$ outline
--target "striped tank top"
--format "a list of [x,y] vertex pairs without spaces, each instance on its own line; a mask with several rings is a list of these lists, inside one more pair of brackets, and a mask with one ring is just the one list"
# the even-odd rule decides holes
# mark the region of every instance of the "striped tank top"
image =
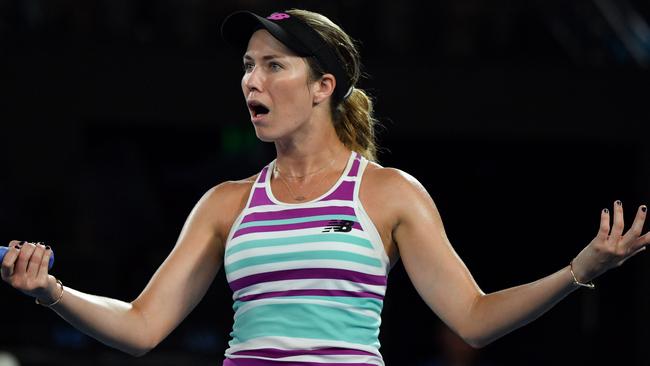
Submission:
[[272,194],[270,183],[275,161],[266,166],[259,175],[252,189],[246,206],[233,225],[226,244],[224,267],[229,285],[233,292],[234,323],[224,366],[326,366],[383,366],[378,337],[389,266],[389,260],[377,231],[358,199],[361,178],[368,161],[353,151],[343,174],[331,189],[320,197],[309,202],[294,204],[280,202]]

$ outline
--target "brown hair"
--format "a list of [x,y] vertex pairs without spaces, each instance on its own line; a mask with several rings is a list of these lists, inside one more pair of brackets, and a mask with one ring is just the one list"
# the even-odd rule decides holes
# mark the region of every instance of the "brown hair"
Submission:
[[[377,161],[377,149],[375,133],[375,126],[377,122],[373,115],[373,101],[363,90],[353,87],[351,94],[344,100],[332,100],[331,108],[336,132],[339,138],[348,148],[361,154],[370,161]],[[299,9],[292,9],[285,12],[304,22],[317,31],[330,47],[334,50],[341,62],[351,85],[354,86],[361,77],[361,68],[360,55],[354,40],[350,37],[337,25],[321,14]],[[310,66],[312,80],[318,80],[325,72],[314,57],[310,57],[306,59]]]

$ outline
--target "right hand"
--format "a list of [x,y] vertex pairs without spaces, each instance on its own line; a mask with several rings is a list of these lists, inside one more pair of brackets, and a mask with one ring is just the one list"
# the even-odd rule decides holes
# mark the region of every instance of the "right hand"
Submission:
[[45,303],[50,303],[54,301],[59,291],[55,277],[48,274],[48,266],[50,257],[52,253],[51,249],[39,243],[36,244],[14,240],[9,243],[8,247],[10,248],[3,259],[1,269],[1,278],[13,287],[27,295],[36,298]]

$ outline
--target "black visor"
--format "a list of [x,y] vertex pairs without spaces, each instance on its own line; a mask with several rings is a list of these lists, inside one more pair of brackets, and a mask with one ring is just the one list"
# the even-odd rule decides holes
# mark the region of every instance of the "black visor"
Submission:
[[245,11],[239,11],[229,15],[222,24],[221,29],[222,39],[242,53],[246,51],[250,38],[254,32],[260,29],[265,29],[286,46],[300,56],[314,56],[325,72],[333,74],[336,79],[337,85],[334,91],[335,101],[340,101],[348,97],[351,86],[341,62],[336,53],[314,29],[299,19],[286,13],[274,13],[266,18],[261,17],[251,12]]

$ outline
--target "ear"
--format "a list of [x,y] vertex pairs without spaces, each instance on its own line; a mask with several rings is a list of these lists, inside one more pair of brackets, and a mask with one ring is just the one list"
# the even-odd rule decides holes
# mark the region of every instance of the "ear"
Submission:
[[332,74],[326,73],[318,80],[313,84],[313,102],[315,105],[321,103],[333,94],[334,90],[336,86],[336,79]]

